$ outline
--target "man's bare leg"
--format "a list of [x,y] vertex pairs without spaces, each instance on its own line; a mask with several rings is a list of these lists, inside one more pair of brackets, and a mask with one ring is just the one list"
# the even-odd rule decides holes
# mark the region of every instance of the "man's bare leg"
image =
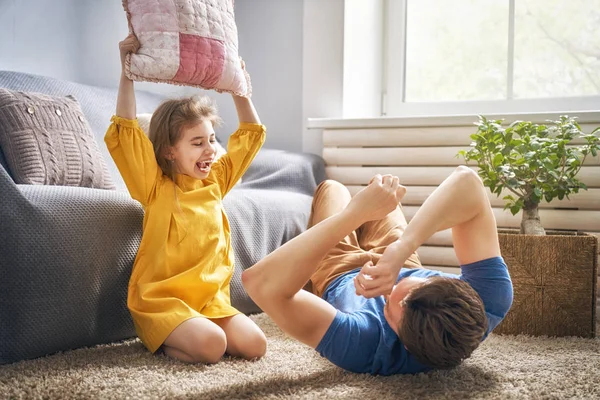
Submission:
[[342,211],[349,203],[351,199],[351,196],[347,188],[342,184],[333,180],[326,180],[319,185],[315,191],[312,204],[311,213],[308,224],[308,229],[325,219]]
[[[359,243],[356,231],[353,231],[328,252],[320,263],[310,280],[304,288],[319,296],[321,296],[330,282],[338,276],[353,269],[360,267],[369,257],[367,253],[361,249]],[[351,195],[347,188],[342,184],[333,180],[326,180],[319,185],[315,192],[313,200],[311,215],[309,219],[308,228],[309,228],[330,217],[344,210],[351,200]]]

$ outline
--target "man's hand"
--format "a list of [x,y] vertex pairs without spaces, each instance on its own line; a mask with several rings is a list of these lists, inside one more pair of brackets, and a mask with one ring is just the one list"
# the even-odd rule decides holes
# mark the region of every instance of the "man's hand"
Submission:
[[371,181],[369,185],[356,194],[352,199],[347,208],[354,216],[364,223],[369,221],[382,219],[395,209],[407,190],[400,185],[398,177],[390,175],[376,175]]
[[400,269],[408,257],[404,255],[401,242],[395,242],[387,247],[377,265],[373,265],[370,261],[363,266],[360,272],[354,279],[356,294],[369,298],[390,294],[397,280]]

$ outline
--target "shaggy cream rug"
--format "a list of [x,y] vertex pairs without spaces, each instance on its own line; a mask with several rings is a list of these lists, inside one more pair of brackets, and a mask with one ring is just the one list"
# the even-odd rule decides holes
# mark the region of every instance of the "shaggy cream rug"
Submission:
[[25,361],[0,367],[0,398],[79,399],[99,398],[104,399],[141,398],[188,399],[399,399],[404,400],[430,398],[453,399],[569,399],[600,399],[600,339],[515,337],[491,335],[469,359],[456,369],[409,376],[377,377],[346,372],[334,366],[311,349],[285,336],[265,314],[252,317],[264,330],[269,340],[268,355],[259,361],[251,362],[228,358],[213,366],[187,365],[162,356],[153,356],[136,340],[66,352],[34,360]]

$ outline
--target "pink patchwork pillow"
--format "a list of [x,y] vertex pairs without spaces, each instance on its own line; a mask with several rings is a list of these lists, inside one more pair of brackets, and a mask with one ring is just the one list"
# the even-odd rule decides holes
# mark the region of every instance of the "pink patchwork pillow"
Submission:
[[138,81],[150,81],[197,87],[249,97],[251,93],[250,77],[242,67],[238,51],[237,29],[234,17],[234,0],[123,0],[123,6],[127,14],[130,29],[139,40],[140,48],[136,54],[132,54],[126,58],[125,73],[129,78]]

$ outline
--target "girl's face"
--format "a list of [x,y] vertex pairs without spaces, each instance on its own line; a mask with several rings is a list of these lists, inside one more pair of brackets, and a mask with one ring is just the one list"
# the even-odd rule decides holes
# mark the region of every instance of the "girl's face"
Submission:
[[196,125],[183,128],[178,142],[171,148],[167,158],[174,162],[175,170],[180,174],[184,174],[200,180],[207,178],[210,172],[216,153],[216,149],[214,145],[216,140],[214,131],[211,121],[205,120]]

